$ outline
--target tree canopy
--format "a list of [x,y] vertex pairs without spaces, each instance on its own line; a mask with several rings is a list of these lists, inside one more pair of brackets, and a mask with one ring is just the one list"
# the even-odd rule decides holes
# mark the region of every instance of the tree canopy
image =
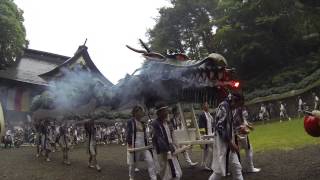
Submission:
[[17,7],[13,0],[0,0],[0,69],[5,68],[14,62],[18,57],[22,55],[23,52],[23,48],[27,46],[26,33],[25,28],[23,24],[24,19],[23,16],[23,11]]
[[320,2],[315,0],[218,0],[171,0],[172,6],[159,9],[160,15],[156,21],[156,25],[148,31],[149,37],[149,42],[152,49],[163,52],[167,49],[178,49],[185,52],[191,57],[195,59],[199,59],[213,52],[219,53],[226,57],[229,63],[236,68],[240,79],[243,80],[246,93],[259,89],[265,89],[269,87],[282,86],[292,83],[296,83],[312,73],[320,67]]

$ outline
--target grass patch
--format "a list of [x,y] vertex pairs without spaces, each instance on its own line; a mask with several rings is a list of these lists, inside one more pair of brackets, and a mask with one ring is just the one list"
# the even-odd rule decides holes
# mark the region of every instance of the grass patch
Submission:
[[285,121],[281,123],[279,122],[275,122],[264,124],[260,124],[255,126],[255,130],[251,132],[249,136],[250,138],[250,142],[253,146],[255,152],[261,152],[271,150],[290,150],[308,145],[316,144],[320,144],[319,138],[315,138],[310,136],[305,132],[302,118],[298,118],[290,121]]

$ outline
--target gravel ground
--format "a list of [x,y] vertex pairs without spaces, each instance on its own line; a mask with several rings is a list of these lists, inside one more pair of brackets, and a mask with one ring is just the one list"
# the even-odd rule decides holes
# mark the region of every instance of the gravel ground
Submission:
[[[36,158],[34,154],[35,150],[31,147],[23,147],[16,149],[0,149],[0,180],[77,180],[98,180],[102,179],[107,180],[123,180],[128,179],[128,172],[126,162],[126,150],[124,146],[114,145],[105,145],[99,147],[98,162],[102,168],[102,172],[97,172],[87,167],[87,160],[86,147],[78,147],[72,150],[71,155],[71,166],[66,166],[62,164],[62,156],[61,152],[53,153],[51,162],[45,162],[43,158]],[[306,180],[320,180],[320,145],[314,145],[298,149],[287,151],[272,151],[255,154],[255,166],[262,168],[262,172],[255,174],[245,174],[244,177],[247,180]],[[207,180],[211,173],[203,170],[199,167],[194,168],[190,168],[183,162],[183,157],[179,157],[182,163],[183,171],[183,180]],[[141,166],[141,171],[136,174],[136,180],[148,180],[148,174],[144,166]],[[191,159],[201,161],[201,151],[194,151]],[[224,179],[231,179],[230,177]]]

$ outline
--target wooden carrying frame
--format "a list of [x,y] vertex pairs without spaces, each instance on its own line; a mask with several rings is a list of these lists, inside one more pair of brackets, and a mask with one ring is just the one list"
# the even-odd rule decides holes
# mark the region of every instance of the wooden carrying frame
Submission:
[[[194,145],[198,145],[213,144],[214,140],[209,139],[214,137],[212,136],[214,135],[206,136],[201,136],[198,124],[193,105],[191,103],[191,114],[192,112],[191,122],[193,126],[192,128],[188,127],[185,117],[183,112],[181,103],[177,103],[178,111],[179,109],[180,118],[182,126],[182,129],[176,130],[173,131],[173,138],[174,144],[178,145],[178,147],[175,152],[174,151],[173,155],[176,155],[185,151],[193,147],[191,146]],[[139,148],[131,148],[126,150],[131,153],[134,152],[142,151],[154,148],[150,145],[145,147]]]
[[180,114],[180,118],[182,125],[182,129],[180,130],[174,130],[173,134],[173,138],[175,142],[175,144],[180,145],[194,145],[213,144],[214,142],[215,141],[208,139],[203,139],[205,138],[201,136],[199,128],[198,123],[193,105],[191,103],[191,112],[192,114],[191,119],[191,123],[192,123],[194,127],[193,128],[189,128],[187,125],[186,119],[185,119],[181,104],[182,103],[177,103],[177,106]]

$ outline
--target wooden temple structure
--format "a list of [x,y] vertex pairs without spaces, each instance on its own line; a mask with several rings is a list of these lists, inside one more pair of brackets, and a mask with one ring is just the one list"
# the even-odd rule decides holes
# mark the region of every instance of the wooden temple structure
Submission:
[[113,84],[106,78],[103,75],[95,65],[88,53],[88,49],[85,45],[81,45],[72,57],[65,56],[42,51],[30,49],[25,49],[22,57],[18,59],[16,63],[12,66],[0,71],[0,99],[6,124],[13,125],[21,125],[27,121],[30,121],[27,116],[30,112],[30,108],[33,97],[48,89],[52,85],[51,81],[58,81],[64,75],[62,69],[66,68],[70,69],[75,68],[84,68],[106,86],[112,86]]

